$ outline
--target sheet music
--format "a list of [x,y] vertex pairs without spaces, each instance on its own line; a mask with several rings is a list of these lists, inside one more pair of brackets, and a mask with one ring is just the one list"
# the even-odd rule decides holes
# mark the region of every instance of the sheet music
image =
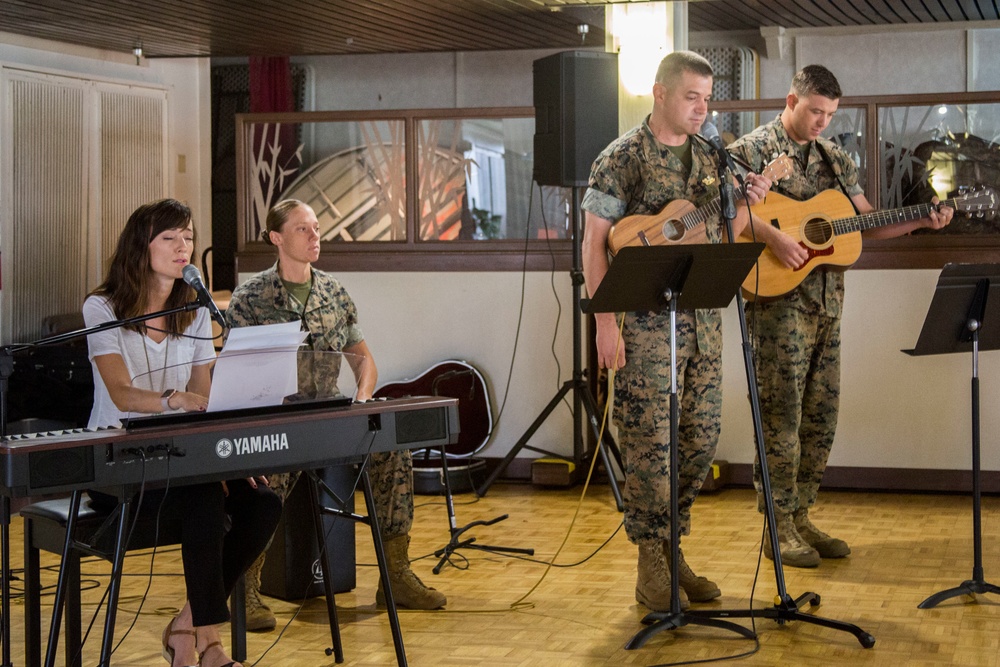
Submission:
[[297,364],[297,352],[309,333],[302,330],[299,321],[285,323],[236,328],[230,330],[225,344],[215,364],[207,412],[223,410],[280,405],[285,397],[295,393],[298,389]]

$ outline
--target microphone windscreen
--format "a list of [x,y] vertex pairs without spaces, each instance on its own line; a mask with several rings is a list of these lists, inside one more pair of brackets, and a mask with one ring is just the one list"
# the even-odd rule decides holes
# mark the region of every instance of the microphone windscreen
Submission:
[[196,288],[198,284],[203,282],[200,272],[196,266],[192,264],[187,264],[182,271],[183,280],[189,285]]
[[721,138],[715,125],[711,121],[707,120],[702,124],[701,133],[703,137],[713,144],[717,141],[721,143]]

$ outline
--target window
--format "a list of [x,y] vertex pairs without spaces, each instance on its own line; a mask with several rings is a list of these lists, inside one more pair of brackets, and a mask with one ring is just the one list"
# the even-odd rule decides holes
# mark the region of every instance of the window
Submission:
[[[335,257],[338,268],[447,269],[521,269],[528,257],[530,267],[568,267],[573,209],[571,188],[539,187],[532,182],[534,126],[533,108],[518,108],[374,113],[312,112],[293,114],[245,114],[237,118],[239,183],[245,187],[240,195],[240,271],[258,270],[273,260],[273,252],[262,244],[260,234],[267,210],[281,199],[294,198],[308,203],[318,213],[323,241],[322,263]],[[391,266],[386,266],[388,253],[392,254]]]

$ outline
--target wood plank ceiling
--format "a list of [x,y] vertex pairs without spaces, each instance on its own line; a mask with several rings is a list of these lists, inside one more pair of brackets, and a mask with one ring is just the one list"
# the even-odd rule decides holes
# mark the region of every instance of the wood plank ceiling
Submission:
[[[289,55],[569,48],[604,44],[604,2],[591,0],[0,0],[0,31],[129,53],[140,44],[146,57]],[[756,30],[765,25],[795,28],[1000,21],[999,0],[692,0],[689,4],[689,27],[692,32]],[[584,42],[577,29],[581,23],[590,26]]]

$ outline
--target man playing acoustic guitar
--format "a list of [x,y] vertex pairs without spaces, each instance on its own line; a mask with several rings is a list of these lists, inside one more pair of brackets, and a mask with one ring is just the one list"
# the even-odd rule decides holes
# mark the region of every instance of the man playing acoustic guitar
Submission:
[[[589,187],[581,204],[585,212],[583,259],[586,287],[592,296],[608,271],[608,237],[613,225],[627,216],[655,214],[679,199],[702,207],[718,196],[716,152],[696,134],[706,118],[714,74],[709,62],[693,52],[674,52],[662,60],[653,85],[653,110],[643,123],[615,140],[599,155],[592,168]],[[599,366],[615,370],[616,425],[625,467],[624,520],[628,538],[639,546],[636,600],[654,611],[670,611],[669,537],[670,519],[669,433],[670,359],[670,317],[665,312],[626,312],[621,343],[614,313],[595,314]],[[721,314],[716,310],[677,312],[677,361],[680,401],[678,494],[680,535],[690,532],[690,511],[713,460],[720,431],[721,409]],[[680,553],[678,565],[681,600],[710,601],[721,594],[716,584],[691,572]],[[765,176],[747,175],[747,200],[752,204],[759,202],[771,184]],[[706,220],[707,241],[720,242],[724,232],[717,213]],[[738,234],[749,218],[746,206],[740,206],[734,232]]]
[[[834,438],[838,414],[841,341],[841,316],[844,293],[844,271],[820,267],[810,272],[796,288],[777,299],[757,302],[750,324],[757,341],[757,372],[765,443],[782,563],[798,567],[816,567],[822,558],[847,557],[851,548],[842,540],[826,535],[812,524],[808,514],[815,501]],[[766,163],[776,154],[785,153],[795,158],[791,176],[774,184],[774,191],[797,200],[810,199],[829,189],[843,191],[860,216],[874,211],[858,183],[858,172],[852,157],[836,144],[821,137],[838,107],[841,90],[836,77],[822,65],[809,65],[794,76],[782,115],[734,142],[728,150],[753,168]],[[744,230],[744,238],[753,232],[779,262],[790,270],[802,268],[812,256],[800,239],[771,224],[756,224]],[[939,229],[951,222],[953,208],[930,206],[926,217],[866,230],[866,238],[899,237],[921,227]],[[759,509],[763,510],[759,460],[753,469]],[[764,541],[765,556],[772,558],[770,541]]]

